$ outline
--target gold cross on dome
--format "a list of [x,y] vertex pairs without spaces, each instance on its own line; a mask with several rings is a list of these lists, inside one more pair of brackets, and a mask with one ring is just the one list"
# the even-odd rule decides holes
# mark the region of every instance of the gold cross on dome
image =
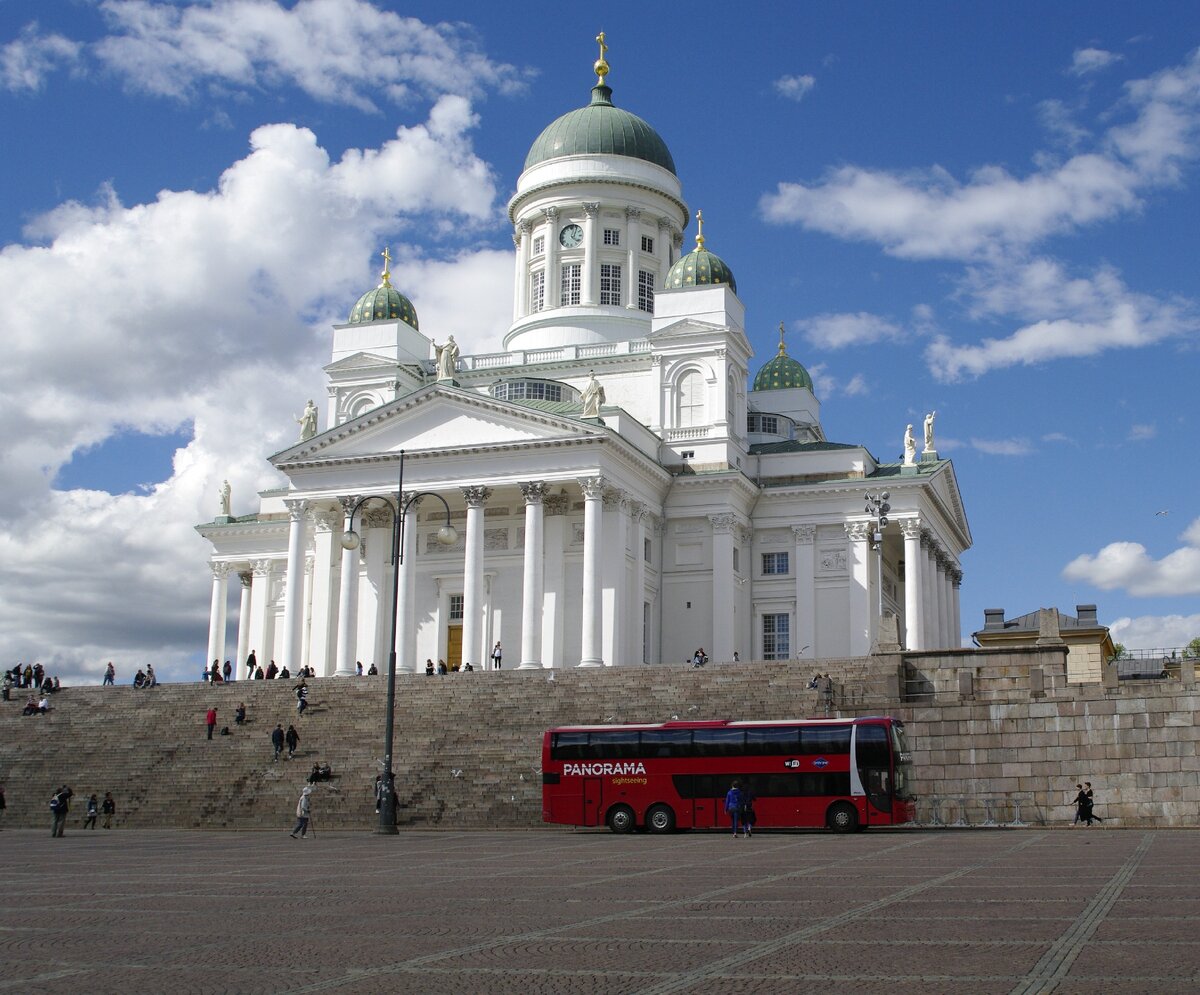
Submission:
[[389,247],[385,247],[381,255],[385,262],[385,266],[381,275],[384,286],[390,286],[390,264],[392,260]]
[[605,41],[605,32],[601,31],[596,37],[600,50],[599,58],[594,64],[594,69],[598,78],[597,85],[604,85],[604,80],[610,69],[605,57],[608,47]]
[[703,220],[702,211],[698,210],[696,214],[696,218],[698,225],[698,229],[696,239],[697,249],[703,248],[705,242],[705,238],[703,234]]
[[786,355],[786,349],[784,340],[785,334],[785,324],[781,320],[779,327],[779,335],[780,337],[778,349],[778,354],[781,356]]

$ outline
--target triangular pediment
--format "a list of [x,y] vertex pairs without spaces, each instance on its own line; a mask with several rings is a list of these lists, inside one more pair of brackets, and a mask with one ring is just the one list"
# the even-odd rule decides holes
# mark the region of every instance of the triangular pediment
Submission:
[[358,352],[326,365],[323,369],[327,373],[387,368],[394,369],[397,365],[395,359],[368,352]]
[[429,385],[361,415],[278,454],[270,460],[279,468],[296,462],[350,460],[393,453],[403,450],[455,450],[503,447],[606,434],[603,428],[570,416],[529,407],[442,384]]
[[961,532],[965,547],[969,547],[972,543],[971,532],[966,518],[964,506],[952,463],[947,460],[931,480],[931,485],[945,513]]

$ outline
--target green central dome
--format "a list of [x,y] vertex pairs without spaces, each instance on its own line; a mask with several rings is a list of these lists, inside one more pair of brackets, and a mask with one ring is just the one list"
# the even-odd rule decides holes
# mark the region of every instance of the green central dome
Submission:
[[756,391],[780,389],[806,388],[810,391],[814,391],[814,385],[810,375],[803,365],[787,355],[784,340],[784,325],[780,324],[780,339],[777,355],[760,369],[754,379],[752,390]]
[[417,315],[413,304],[406,296],[395,289],[390,282],[390,251],[386,249],[382,254],[385,260],[385,266],[381,276],[381,283],[361,296],[351,310],[348,320],[349,324],[369,323],[374,321],[399,319],[407,323],[414,329],[419,330]]
[[703,233],[703,212],[697,212],[698,232],[696,236],[696,246],[693,251],[681,257],[671,268],[664,282],[664,289],[672,289],[694,286],[728,284],[736,295],[737,285],[732,270],[720,257],[705,248],[705,237]]
[[592,87],[592,97],[589,105],[564,114],[546,127],[531,146],[524,165],[526,170],[539,163],[568,156],[588,154],[605,154],[632,157],[653,163],[675,174],[675,165],[671,154],[662,138],[645,120],[612,105],[612,89],[602,83]]

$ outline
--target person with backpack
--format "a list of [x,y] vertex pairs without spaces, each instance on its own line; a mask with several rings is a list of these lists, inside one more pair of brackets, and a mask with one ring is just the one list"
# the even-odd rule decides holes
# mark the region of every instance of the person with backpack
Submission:
[[307,707],[307,698],[309,690],[305,680],[302,679],[299,685],[293,689],[297,699],[297,709],[298,715],[302,715]]
[[69,811],[69,801],[73,793],[69,786],[63,785],[52,797],[50,801],[50,809],[53,815],[52,836],[61,838],[64,834],[67,819]]

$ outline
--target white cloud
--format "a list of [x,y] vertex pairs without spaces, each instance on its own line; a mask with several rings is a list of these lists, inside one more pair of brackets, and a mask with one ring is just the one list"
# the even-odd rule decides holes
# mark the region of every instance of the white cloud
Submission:
[[1126,541],[1109,543],[1095,555],[1083,554],[1071,561],[1063,570],[1064,579],[1084,582],[1104,590],[1122,589],[1135,596],[1182,596],[1200,593],[1200,519],[1195,519],[1180,537],[1185,544],[1159,560],[1153,559],[1141,543]]
[[[66,203],[31,222],[26,237],[44,244],[12,244],[0,251],[0,326],[6,330],[6,361],[0,369],[0,416],[6,428],[0,489],[0,627],[10,659],[42,659],[66,680],[97,679],[104,660],[114,658],[124,674],[150,659],[164,676],[193,678],[166,665],[204,648],[209,584],[203,565],[208,551],[191,526],[214,515],[219,481],[231,480],[235,514],[255,510],[254,491],[279,481],[263,457],[295,440],[293,416],[308,396],[322,397],[330,322],[343,320],[356,296],[373,283],[377,251],[418,225],[425,237],[449,219],[475,228],[493,216],[496,192],[490,169],[474,154],[467,132],[474,119],[467,101],[450,95],[437,102],[425,124],[403,129],[377,149],[350,150],[333,162],[310,130],[279,123],[254,130],[246,157],[228,166],[213,191],[163,191],[153,202],[126,206],[107,188],[93,204]],[[453,331],[466,350],[493,346],[511,303],[511,262],[492,250],[465,250],[451,243],[439,259],[403,252],[394,269],[431,335]],[[76,452],[122,430],[165,433],[191,421],[195,437],[175,454],[172,474],[147,492],[114,496],[96,491],[52,491],[53,474]],[[463,285],[481,287],[479,295],[453,295]]]
[[1055,99],[1041,101],[1037,106],[1038,117],[1043,127],[1054,140],[1069,149],[1074,149],[1091,136],[1091,131],[1074,121],[1073,112],[1063,101]]
[[861,373],[856,373],[846,384],[842,391],[848,396],[863,396],[870,393],[870,389],[864,377]]
[[1123,55],[1092,47],[1075,50],[1073,54],[1072,64],[1068,71],[1071,75],[1082,76],[1097,72],[1123,59]]
[[1041,441],[1046,442],[1051,442],[1075,444],[1075,440],[1066,434],[1059,432],[1052,432],[1046,434],[1041,437]]
[[836,349],[873,343],[883,340],[901,340],[904,336],[904,330],[883,317],[866,312],[851,313],[825,313],[798,321],[796,325],[803,333],[810,344],[817,348]]
[[[382,9],[366,0],[300,0],[289,7],[271,0],[208,0],[184,5],[153,0],[104,0],[100,7],[109,28],[109,34],[87,48],[88,54],[134,90],[187,101],[205,90],[260,89],[285,85],[297,87],[316,100],[373,110],[381,97],[399,105],[452,93],[476,97],[491,88],[510,93],[523,87],[529,72],[486,58],[464,25],[447,23],[432,25]],[[35,44],[11,43],[14,74],[39,82],[48,70],[81,54],[82,46],[56,35],[32,40]],[[7,48],[4,78],[9,76]]]
[[62,66],[74,64],[80,56],[81,45],[58,34],[42,35],[36,22],[32,22],[24,27],[17,38],[0,48],[0,85],[9,90],[37,91],[41,89],[48,74]]
[[777,93],[786,98],[799,102],[815,87],[815,78],[811,75],[785,75],[776,80],[773,85]]
[[870,386],[863,373],[855,373],[844,381],[830,373],[826,364],[819,363],[806,367],[813,380],[815,395],[821,399],[828,399],[838,393],[848,396],[863,396],[870,393]]
[[977,450],[988,455],[1007,456],[1022,456],[1030,454],[1033,450],[1028,440],[1021,438],[994,440],[971,438],[970,445]]
[[1157,434],[1157,427],[1153,424],[1133,424],[1128,434],[1129,441],[1142,441],[1155,438]]
[[1188,615],[1142,616],[1134,618],[1124,616],[1117,619],[1109,625],[1112,639],[1130,649],[1183,648],[1200,635],[1200,614]]
[[848,240],[877,242],[887,253],[903,258],[977,260],[1025,249],[1050,236],[1069,232],[1138,209],[1142,190],[1178,179],[1180,163],[1196,158],[1200,125],[1200,50],[1183,64],[1127,85],[1124,106],[1133,111],[1133,120],[1105,131],[1094,151],[1077,154],[1062,162],[1048,160],[1030,174],[1018,177],[1000,165],[981,166],[962,182],[938,166],[902,174],[849,165],[834,169],[817,183],[782,182],[759,202],[767,221],[800,226]]

